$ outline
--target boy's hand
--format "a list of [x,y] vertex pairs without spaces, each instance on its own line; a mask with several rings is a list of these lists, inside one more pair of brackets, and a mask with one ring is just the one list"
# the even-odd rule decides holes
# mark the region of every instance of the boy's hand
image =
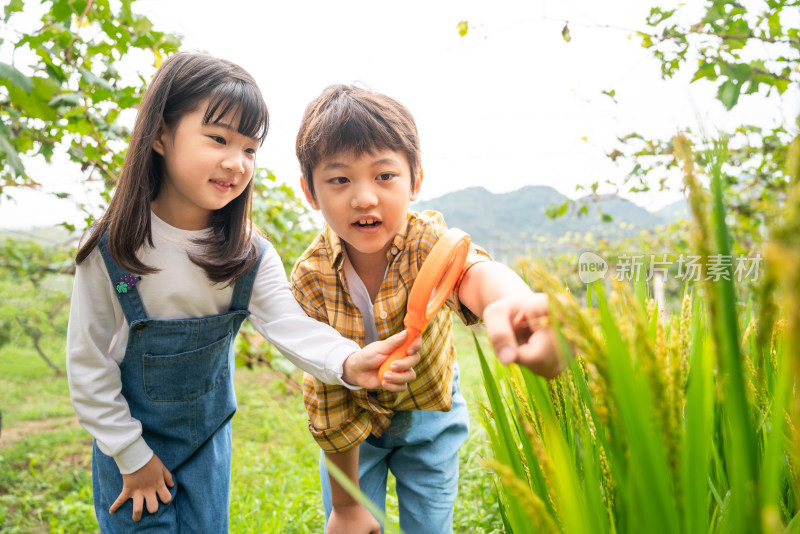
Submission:
[[121,493],[109,509],[109,513],[113,513],[129,499],[133,499],[133,510],[132,519],[138,523],[142,516],[143,501],[145,502],[148,512],[152,514],[156,513],[158,509],[158,498],[164,503],[171,502],[171,495],[167,487],[173,487],[174,483],[171,474],[166,468],[158,457],[154,454],[150,461],[136,472],[122,476],[123,480],[123,487]]
[[408,356],[392,363],[388,372],[384,376],[383,384],[379,382],[378,373],[380,366],[391,353],[404,342],[407,332],[403,331],[384,340],[377,341],[350,355],[344,362],[342,379],[349,384],[357,385],[367,389],[376,389],[380,387],[393,392],[400,392],[407,389],[407,384],[417,378],[413,368],[421,359],[418,353],[422,343],[420,335],[411,343],[407,350]]
[[327,523],[326,534],[381,534],[380,524],[370,513],[366,508],[359,504],[334,507]]
[[539,293],[531,293],[518,296],[502,298],[486,306],[483,316],[489,339],[500,361],[505,364],[516,363],[526,366],[532,371],[547,378],[553,378],[561,372],[566,365],[565,357],[557,350],[554,332],[550,326],[547,295]]

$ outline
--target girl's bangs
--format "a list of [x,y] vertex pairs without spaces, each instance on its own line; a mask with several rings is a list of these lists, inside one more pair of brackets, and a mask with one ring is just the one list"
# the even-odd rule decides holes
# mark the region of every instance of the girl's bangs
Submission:
[[258,139],[260,143],[264,141],[268,132],[269,122],[268,110],[262,96],[258,90],[250,84],[239,80],[232,80],[215,88],[209,97],[209,103],[204,118],[204,124],[217,123],[228,117],[238,119],[238,133],[254,139]]

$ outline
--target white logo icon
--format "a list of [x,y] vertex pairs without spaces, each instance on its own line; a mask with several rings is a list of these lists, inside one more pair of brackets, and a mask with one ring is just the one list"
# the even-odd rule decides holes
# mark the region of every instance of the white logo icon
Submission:
[[579,277],[582,282],[587,284],[604,278],[608,270],[608,264],[603,258],[591,252],[583,252],[579,258]]

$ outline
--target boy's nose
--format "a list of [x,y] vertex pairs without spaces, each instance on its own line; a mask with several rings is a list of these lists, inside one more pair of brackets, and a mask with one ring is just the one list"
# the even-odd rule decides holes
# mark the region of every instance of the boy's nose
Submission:
[[351,208],[363,208],[375,206],[377,203],[377,195],[368,187],[361,187],[355,189],[354,193],[351,200]]

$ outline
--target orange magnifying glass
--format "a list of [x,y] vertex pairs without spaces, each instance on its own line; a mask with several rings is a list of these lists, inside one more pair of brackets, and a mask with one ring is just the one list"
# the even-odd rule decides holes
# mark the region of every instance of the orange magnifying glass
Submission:
[[384,374],[388,371],[391,363],[406,356],[407,348],[444,304],[454,287],[465,265],[469,249],[470,236],[457,228],[451,228],[444,233],[432,248],[419,271],[409,295],[404,323],[407,335],[403,345],[394,350],[379,368],[379,382],[383,381]]

